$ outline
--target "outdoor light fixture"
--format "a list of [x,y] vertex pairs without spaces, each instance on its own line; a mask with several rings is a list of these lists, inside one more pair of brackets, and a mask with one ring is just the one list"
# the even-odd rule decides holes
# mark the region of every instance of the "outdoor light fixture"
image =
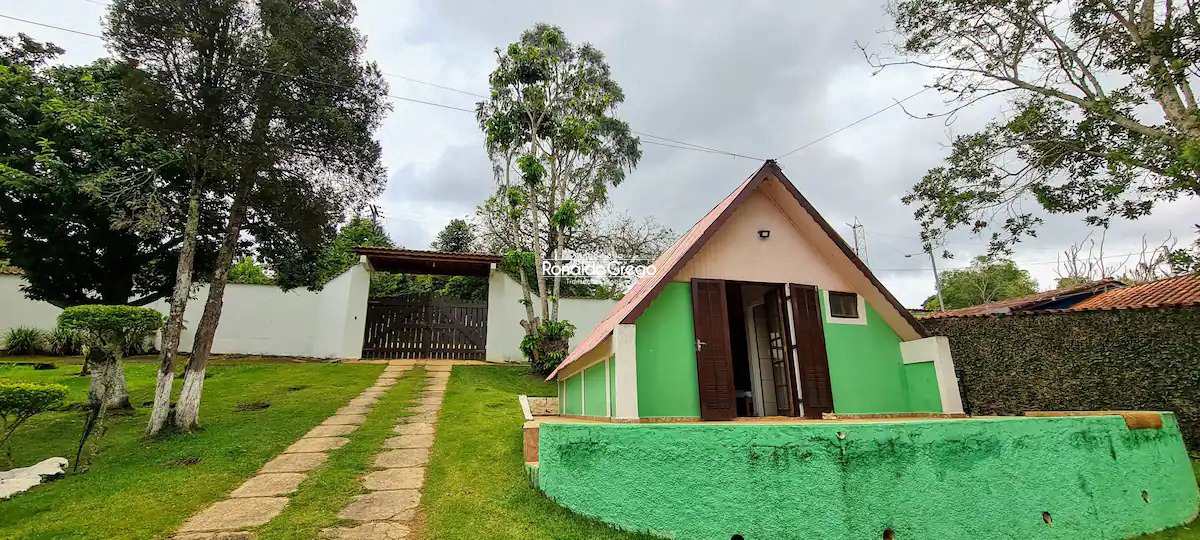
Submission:
[[766,229],[762,230],[757,230],[758,236],[762,239],[768,239],[770,235],[770,230],[764,230]]

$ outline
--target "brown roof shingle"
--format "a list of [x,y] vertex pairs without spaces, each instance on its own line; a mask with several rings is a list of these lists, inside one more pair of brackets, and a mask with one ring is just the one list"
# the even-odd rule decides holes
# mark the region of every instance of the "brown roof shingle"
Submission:
[[1200,305],[1200,273],[1193,273],[1107,291],[1073,306],[1070,310],[1125,309],[1193,305]]
[[921,318],[926,319],[1004,314],[1033,309],[1040,305],[1046,304],[1066,297],[1091,293],[1099,293],[1123,287],[1124,283],[1112,278],[1106,278],[1101,280],[1093,281],[1073,286],[1036,293],[1029,295],[968,307],[943,311],[933,311],[923,314]]

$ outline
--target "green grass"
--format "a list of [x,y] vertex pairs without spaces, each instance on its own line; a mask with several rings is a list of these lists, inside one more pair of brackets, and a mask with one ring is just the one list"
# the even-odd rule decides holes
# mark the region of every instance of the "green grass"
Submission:
[[505,539],[543,539],[646,538],[616,530],[601,523],[578,516],[544,497],[531,486],[525,475],[522,453],[522,416],[516,395],[554,395],[555,387],[531,375],[524,367],[455,366],[449,383],[439,422],[422,502],[424,513],[423,538],[443,540],[488,538]]
[[360,478],[369,471],[374,456],[383,449],[384,440],[395,435],[393,428],[398,418],[405,415],[415,399],[423,378],[423,370],[413,370],[406,373],[374,406],[361,427],[346,437],[351,440],[345,446],[330,452],[326,463],[314,471],[303,481],[282,513],[257,531],[257,538],[264,540],[307,538],[318,538],[321,529],[340,524],[337,513],[357,495],[364,492]]
[[[85,473],[73,474],[0,503],[0,538],[161,538],[167,536],[189,516],[228,493],[263,464],[372,383],[384,366],[299,363],[283,359],[258,359],[216,360],[209,368],[200,419],[204,429],[192,434],[174,434],[150,441],[141,437],[150,409],[142,404],[152,398],[156,365],[152,358],[139,358],[125,364],[131,400],[138,408],[133,414],[109,416],[105,433]],[[12,457],[17,465],[28,465],[52,456],[73,457],[82,425],[83,411],[65,410],[33,418],[12,439]],[[66,384],[71,402],[81,403],[86,399],[87,377],[78,377],[78,359],[14,357],[0,359],[0,379]],[[57,363],[58,369],[41,371],[12,363],[33,361]],[[238,403],[269,402],[269,408],[236,412]]]

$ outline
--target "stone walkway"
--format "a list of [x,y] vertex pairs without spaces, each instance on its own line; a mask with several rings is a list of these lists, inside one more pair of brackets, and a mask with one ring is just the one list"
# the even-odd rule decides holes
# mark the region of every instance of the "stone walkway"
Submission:
[[[345,436],[356,430],[382,394],[392,387],[403,373],[413,367],[411,362],[389,364],[373,386],[367,389],[262,467],[258,473],[228,495],[227,499],[217,502],[185,521],[174,538],[181,540],[236,540],[254,538],[250,530],[267,523],[281,512],[288,502],[290,496],[311,471],[325,462],[328,451],[339,448],[350,441]],[[383,534],[372,538],[389,538]]]
[[323,538],[365,540],[375,539],[400,540],[410,537],[412,522],[419,504],[427,465],[434,438],[435,426],[453,363],[427,363],[425,367],[427,380],[418,404],[411,411],[413,415],[402,417],[394,429],[396,435],[385,441],[384,450],[375,456],[372,471],[362,479],[366,493],[358,496],[339,513],[339,518],[356,523],[348,526],[325,529],[322,534]]

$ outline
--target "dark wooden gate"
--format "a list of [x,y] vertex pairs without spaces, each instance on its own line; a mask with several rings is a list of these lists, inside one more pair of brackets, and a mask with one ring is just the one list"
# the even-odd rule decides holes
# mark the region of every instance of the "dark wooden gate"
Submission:
[[696,341],[696,354],[701,418],[705,420],[730,420],[736,416],[733,372],[725,284],[724,280],[692,279],[693,318]]
[[368,301],[362,358],[415,359],[483,359],[485,355],[487,304],[439,301],[417,301],[394,298],[376,298]]

